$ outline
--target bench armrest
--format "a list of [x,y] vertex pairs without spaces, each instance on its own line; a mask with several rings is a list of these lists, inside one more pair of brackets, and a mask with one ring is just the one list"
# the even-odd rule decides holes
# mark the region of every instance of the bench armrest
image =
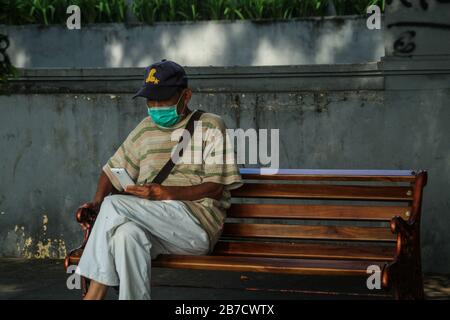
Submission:
[[382,272],[382,284],[385,289],[390,289],[394,283],[396,289],[395,295],[397,299],[423,299],[423,283],[421,266],[420,233],[420,220],[409,220],[407,221],[397,215],[391,221],[390,226],[393,233],[397,235],[395,254],[394,260],[385,266]]
[[78,247],[70,251],[67,255],[64,262],[64,266],[66,270],[72,264],[71,259],[74,257],[80,256],[80,254],[85,247],[89,238],[91,232],[95,222],[98,212],[93,209],[88,207],[84,204],[78,208],[75,214],[75,218],[77,222],[81,225],[84,234],[82,244]]

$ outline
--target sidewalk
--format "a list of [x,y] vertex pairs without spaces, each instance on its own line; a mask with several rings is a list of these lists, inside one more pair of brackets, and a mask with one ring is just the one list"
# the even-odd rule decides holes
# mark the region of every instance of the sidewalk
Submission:
[[[370,293],[372,298],[378,299],[383,298],[383,293],[374,293],[360,288],[365,286],[365,282],[359,278],[347,277],[343,278],[325,277],[305,277],[301,276],[208,271],[188,270],[180,270],[153,268],[152,293],[153,299],[196,299],[200,300],[217,299],[359,299],[367,297],[342,292]],[[0,299],[80,299],[80,290],[68,290],[66,286],[67,275],[64,271],[62,260],[29,260],[17,258],[0,258]],[[425,275],[425,290],[428,299],[450,299],[450,275]],[[108,299],[116,299],[117,295],[114,290],[109,290]],[[325,294],[317,294],[336,287],[336,292]]]

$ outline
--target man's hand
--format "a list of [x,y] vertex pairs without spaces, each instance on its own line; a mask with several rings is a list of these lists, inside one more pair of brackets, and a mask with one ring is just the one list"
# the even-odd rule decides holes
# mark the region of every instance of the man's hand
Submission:
[[150,183],[152,184],[136,185],[131,185],[126,187],[125,192],[145,199],[154,200],[170,200],[174,199],[170,191],[170,188],[165,187],[158,184]]
[[[89,202],[82,205],[81,208],[87,208],[92,210],[98,214],[99,210],[100,210],[101,202],[94,200],[93,202]],[[88,224],[86,223],[82,223],[81,226],[83,230],[87,230],[88,228]]]
[[157,184],[151,184],[128,186],[124,191],[128,194],[151,200],[186,200],[190,201],[205,198],[212,198],[218,200],[222,197],[224,186],[217,183],[207,182],[198,185],[190,186],[164,186]]
[[101,201],[98,201],[94,200],[93,202],[89,202],[82,205],[81,207],[84,208],[88,208],[93,210],[97,213],[99,212],[101,204]]

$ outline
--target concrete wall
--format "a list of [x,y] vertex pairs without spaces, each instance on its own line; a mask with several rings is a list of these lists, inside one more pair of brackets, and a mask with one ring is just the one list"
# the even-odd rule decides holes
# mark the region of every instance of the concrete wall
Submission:
[[216,21],[173,23],[157,23],[151,26],[145,25],[99,24],[82,26],[81,30],[69,30],[62,26],[0,26],[0,33],[6,33],[12,42],[8,52],[14,65],[25,68],[74,67],[78,68],[95,67],[141,67],[164,58],[175,60],[183,65],[196,66],[224,66],[312,64],[359,63],[378,60],[384,53],[383,30],[368,30],[364,17],[350,16],[330,18],[310,18],[294,20],[287,22]]
[[[407,169],[429,169],[429,182],[424,195],[422,241],[424,269],[428,272],[450,272],[450,196],[450,150],[448,146],[450,110],[450,89],[448,85],[433,89],[385,88],[386,71],[382,63],[361,65],[224,68],[187,68],[195,94],[190,107],[203,109],[222,115],[229,127],[254,128],[280,128],[280,164],[282,168]],[[7,94],[0,95],[0,180],[0,256],[62,257],[67,249],[79,245],[81,238],[80,229],[73,217],[76,207],[93,196],[101,167],[130,131],[146,114],[144,102],[131,100],[131,95],[141,83],[142,69],[110,69],[106,70],[25,70],[22,78],[12,81]],[[436,79],[448,81],[450,74],[449,67],[438,75],[429,74],[422,76],[431,81]],[[397,73],[391,70],[388,78],[405,76],[405,71]],[[423,72],[414,70],[415,75]]]

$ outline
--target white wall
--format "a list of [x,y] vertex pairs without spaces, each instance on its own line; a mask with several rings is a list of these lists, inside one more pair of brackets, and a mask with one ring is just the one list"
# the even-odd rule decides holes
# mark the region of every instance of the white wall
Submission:
[[0,32],[8,34],[11,41],[11,47],[7,50],[13,62],[17,67],[36,68],[59,67],[142,67],[164,58],[174,60],[183,65],[196,66],[234,66],[316,64],[361,63],[379,60],[384,54],[383,32],[379,30],[369,30],[363,17],[352,16],[350,17],[312,18],[293,20],[286,22],[217,21],[170,23],[158,23],[152,26],[146,25],[103,24],[82,26],[81,30],[69,30],[62,26],[41,27],[32,25],[24,26],[0,26]]

